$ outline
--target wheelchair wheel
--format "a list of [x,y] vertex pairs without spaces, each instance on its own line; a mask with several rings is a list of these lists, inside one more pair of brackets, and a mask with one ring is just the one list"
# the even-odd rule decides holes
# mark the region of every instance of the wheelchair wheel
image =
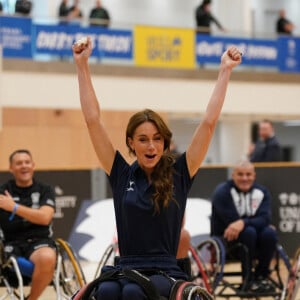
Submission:
[[55,287],[65,296],[71,296],[86,283],[85,277],[82,269],[78,259],[70,244],[65,241],[61,239],[56,240],[58,255],[58,261],[56,271]]
[[[213,237],[206,240],[201,241],[195,248],[203,268],[208,279],[210,285],[210,289],[208,289],[212,294],[215,289],[222,278],[224,265],[225,261],[224,252],[222,249],[223,245],[221,243],[217,238]],[[201,276],[201,271],[200,274]]]
[[17,259],[13,256],[9,256],[1,265],[1,272],[0,281],[2,289],[1,292],[0,300],[8,298],[12,300],[25,300],[25,294],[29,294],[28,287],[26,287],[27,291],[25,293],[25,285],[30,284],[30,279],[23,277],[18,266]]
[[191,268],[191,276],[190,281],[194,282],[193,283],[199,285],[197,286],[205,287],[208,292],[212,293],[212,289],[207,273],[206,275],[206,270],[200,258],[196,249],[192,246],[190,246],[188,254],[190,260]]
[[17,259],[13,256],[6,257],[4,249],[4,245],[2,240],[0,237],[0,285],[1,289],[0,296],[0,300],[8,299],[13,300],[24,300],[26,295],[29,293],[28,287],[24,287],[30,283],[30,280],[27,276],[26,278],[22,276],[20,269],[18,265]]
[[208,293],[207,290],[201,287],[200,286],[188,281],[179,280],[174,283],[174,284],[171,290],[169,298],[171,300],[189,300],[194,299],[209,300],[213,300],[213,296]]
[[99,262],[95,273],[94,278],[95,279],[100,276],[102,268],[107,265],[114,265],[114,261],[116,256],[118,252],[118,243],[111,243],[106,249]]
[[277,245],[276,253],[275,254],[274,258],[271,262],[270,267],[270,274],[269,278],[272,283],[274,286],[276,291],[274,295],[274,299],[289,299],[287,295],[288,295],[288,288],[290,280],[291,268],[291,266],[289,258],[284,250],[281,245]]
[[294,257],[291,269],[288,287],[288,291],[287,300],[295,300],[300,299],[300,248],[298,248]]

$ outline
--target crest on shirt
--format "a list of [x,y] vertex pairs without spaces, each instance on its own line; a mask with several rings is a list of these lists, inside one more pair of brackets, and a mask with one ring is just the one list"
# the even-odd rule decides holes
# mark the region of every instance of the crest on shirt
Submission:
[[129,188],[128,186],[126,190],[129,191],[134,191],[134,188],[133,187],[135,183],[134,181],[129,181]]
[[13,197],[13,199],[15,202],[19,202],[20,200],[21,199],[17,196],[15,197]]
[[39,207],[40,193],[38,192],[33,193],[31,194],[32,206],[33,209],[39,208],[40,206]]

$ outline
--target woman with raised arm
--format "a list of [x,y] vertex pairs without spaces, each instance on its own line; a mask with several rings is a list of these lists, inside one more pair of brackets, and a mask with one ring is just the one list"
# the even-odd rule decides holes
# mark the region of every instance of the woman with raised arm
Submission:
[[[171,132],[160,116],[155,112],[149,109],[138,112],[130,118],[126,131],[126,143],[130,153],[136,157],[136,161],[131,165],[127,163],[120,153],[113,146],[101,120],[100,109],[93,86],[88,63],[92,50],[91,41],[89,37],[85,43],[75,43],[73,47],[73,54],[77,68],[81,107],[89,132],[91,140],[102,167],[107,174],[113,191],[113,195],[118,235],[120,255],[120,260],[114,268],[120,270],[137,270],[148,277],[158,291],[161,296],[168,298],[174,279],[181,279],[186,280],[186,275],[177,264],[176,257],[182,222],[186,205],[187,195],[196,174],[205,156],[221,111],[232,69],[241,62],[241,54],[237,48],[231,46],[222,56],[218,78],[203,118],[195,132],[191,142],[186,151],[175,160],[170,152]],[[97,288],[94,297],[100,300],[115,300],[119,299],[138,300],[148,299],[145,290],[136,283],[125,277],[118,279],[101,282]]]

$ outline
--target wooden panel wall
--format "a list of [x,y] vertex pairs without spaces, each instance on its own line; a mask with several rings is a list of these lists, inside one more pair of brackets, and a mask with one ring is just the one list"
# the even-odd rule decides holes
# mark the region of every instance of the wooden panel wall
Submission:
[[[41,170],[62,169],[92,169],[100,167],[100,165],[92,147],[89,137],[87,129],[80,110],[50,109],[13,108],[3,107],[3,125],[0,134],[0,170],[8,170],[8,157],[11,152],[19,148],[28,148],[32,153],[36,164],[36,168]],[[128,160],[133,160],[128,155],[128,153],[125,142],[125,130],[128,121],[133,112],[109,111],[102,111],[102,120],[116,148],[119,149]]]

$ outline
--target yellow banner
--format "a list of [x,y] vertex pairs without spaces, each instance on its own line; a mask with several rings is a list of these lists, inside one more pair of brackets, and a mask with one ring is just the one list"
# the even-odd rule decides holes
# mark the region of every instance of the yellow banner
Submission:
[[138,66],[157,67],[180,68],[195,68],[195,32],[191,29],[180,29],[162,28],[143,26],[136,26],[134,33],[135,64]]

